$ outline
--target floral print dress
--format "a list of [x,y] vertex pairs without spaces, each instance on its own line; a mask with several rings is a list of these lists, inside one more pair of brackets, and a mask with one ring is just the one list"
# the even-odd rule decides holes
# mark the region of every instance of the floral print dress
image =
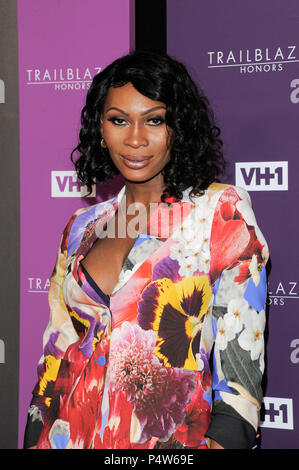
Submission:
[[190,187],[185,191],[181,202],[170,204],[159,203],[152,215],[146,233],[140,234],[123,265],[119,280],[111,296],[105,295],[83,266],[81,262],[115,213],[125,191],[125,186],[115,198],[78,211],[72,216],[63,233],[56,264],[51,277],[49,293],[50,319],[43,338],[44,350],[38,368],[38,381],[34,389],[25,434],[25,447],[37,444],[37,448],[132,449],[175,448],[207,449],[211,438],[228,448],[249,448],[254,445],[262,396],[261,381],[264,368],[264,353],[265,303],[267,286],[265,265],[268,258],[267,244],[257,225],[248,193],[241,188],[214,183],[199,197],[189,198]]

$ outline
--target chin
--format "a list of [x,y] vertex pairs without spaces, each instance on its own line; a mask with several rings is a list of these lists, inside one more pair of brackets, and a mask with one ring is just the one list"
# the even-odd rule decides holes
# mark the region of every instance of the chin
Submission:
[[143,183],[150,181],[155,178],[160,174],[162,170],[159,170],[157,173],[151,174],[137,175],[136,172],[132,174],[126,173],[128,172],[123,172],[122,175],[123,177],[126,181],[138,184]]

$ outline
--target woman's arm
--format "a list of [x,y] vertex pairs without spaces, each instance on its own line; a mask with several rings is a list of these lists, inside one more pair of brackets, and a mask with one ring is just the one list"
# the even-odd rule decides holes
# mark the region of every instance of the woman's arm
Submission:
[[43,426],[44,420],[50,405],[53,391],[61,360],[66,350],[70,344],[76,341],[78,337],[75,331],[63,298],[62,286],[65,270],[67,255],[67,246],[70,229],[77,213],[75,213],[67,225],[63,233],[60,244],[55,265],[50,280],[50,284],[48,297],[50,310],[50,319],[43,336],[43,355],[38,365],[37,371],[38,375],[38,380],[33,391],[33,397],[29,408],[24,440],[24,448],[28,448],[35,449],[40,434]]
[[267,283],[265,265],[268,258],[268,250],[267,245],[256,223],[248,193],[240,188],[229,187],[221,196],[215,211],[211,235],[211,275],[214,286],[214,302],[212,314],[213,331],[215,340],[213,352],[213,366],[212,385],[214,394],[211,423],[206,435],[211,439],[211,448],[250,448],[254,445],[259,419],[259,411],[263,395],[261,385],[264,368],[264,350],[265,304],[267,289]]
[[215,441],[212,439],[210,443],[210,449],[224,449],[224,447],[223,447]]

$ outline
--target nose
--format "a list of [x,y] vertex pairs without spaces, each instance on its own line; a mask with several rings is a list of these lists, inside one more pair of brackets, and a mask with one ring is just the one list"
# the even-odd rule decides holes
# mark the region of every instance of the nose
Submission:
[[140,123],[136,123],[129,126],[128,127],[124,142],[124,144],[133,148],[138,148],[142,146],[147,146],[148,144],[148,139],[146,134],[146,130],[143,125],[139,124]]

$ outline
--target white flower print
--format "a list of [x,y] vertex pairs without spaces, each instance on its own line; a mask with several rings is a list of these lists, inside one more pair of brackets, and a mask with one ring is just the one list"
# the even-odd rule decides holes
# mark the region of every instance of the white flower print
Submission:
[[[194,229],[195,228],[194,223],[194,219],[190,214],[177,229],[174,234],[173,238],[182,242],[189,242],[194,239],[195,234]],[[199,235],[199,239],[201,238]]]
[[202,248],[199,253],[199,260],[198,269],[202,272],[207,273],[209,272],[210,264],[210,253],[206,246],[204,245],[203,244]]
[[209,272],[209,261],[210,255],[208,250],[203,248],[202,240],[194,239],[184,241],[179,241],[174,244],[170,247],[170,258],[178,261],[180,268],[180,275],[185,275],[189,276],[193,274],[197,270],[204,272]]
[[170,258],[176,260],[181,264],[185,257],[188,252],[188,246],[186,250],[186,243],[185,243],[178,241],[177,242],[170,246]]
[[253,254],[252,259],[249,265],[249,270],[253,281],[256,287],[259,284],[260,280],[260,266],[258,263],[257,256]]
[[178,272],[182,276],[191,276],[197,270],[203,273],[208,273],[210,266],[210,249],[209,245],[210,237],[210,228],[209,215],[211,211],[206,209],[203,199],[202,198],[193,205],[191,213],[177,229],[173,235],[173,239],[178,243],[173,244],[170,249],[170,257],[178,261],[180,267]]
[[227,343],[233,339],[234,335],[232,331],[227,325],[224,320],[224,318],[220,317],[217,322],[217,333],[215,343],[219,350],[225,350],[227,346]]
[[189,277],[193,275],[194,271],[196,271],[198,263],[196,258],[191,256],[188,256],[180,260],[180,265],[179,272],[180,276],[184,277]]
[[241,333],[238,339],[239,344],[241,348],[247,351],[250,351],[251,359],[254,360],[258,359],[264,351],[264,341],[263,334],[265,326],[265,311],[263,310],[258,313],[253,310],[250,315],[244,318],[245,329]]
[[247,315],[251,315],[251,310],[247,301],[243,298],[238,298],[236,299],[232,299],[228,304],[228,313],[225,314],[223,318],[227,328],[230,330],[234,338],[238,333],[240,333],[243,327],[244,319]]

